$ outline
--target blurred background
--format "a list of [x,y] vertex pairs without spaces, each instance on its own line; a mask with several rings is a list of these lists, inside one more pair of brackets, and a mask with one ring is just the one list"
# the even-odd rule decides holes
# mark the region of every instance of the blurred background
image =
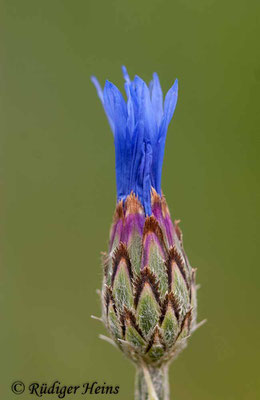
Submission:
[[[106,250],[110,225],[115,204],[114,152],[112,134],[90,78],[94,73],[104,85],[106,77],[123,89],[121,65],[125,63],[132,78],[136,73],[149,82],[154,71],[158,72],[165,93],[178,76],[179,82],[179,101],[168,133],[163,174],[163,187],[173,218],[181,219],[186,251],[193,266],[198,268],[197,281],[202,285],[199,294],[199,320],[207,318],[208,322],[194,334],[188,347],[171,366],[170,377],[172,398],[183,400],[252,400],[260,398],[259,375],[259,288],[260,270],[258,261],[259,237],[259,96],[260,78],[259,35],[259,2],[236,0],[145,0],[141,2],[136,0],[43,0],[3,0],[1,4],[1,134],[1,242],[2,264],[0,297],[1,305],[1,399],[10,400],[18,398],[9,390],[13,380],[21,380],[28,384],[34,381],[51,383],[56,379],[67,385],[95,381],[121,386],[119,395],[106,397],[127,400],[133,399],[134,367],[116,350],[98,338],[98,333],[107,334],[102,324],[89,318],[91,314],[100,315],[100,304],[95,290],[101,286],[102,272],[99,252]],[[80,395],[65,398],[81,399]]]

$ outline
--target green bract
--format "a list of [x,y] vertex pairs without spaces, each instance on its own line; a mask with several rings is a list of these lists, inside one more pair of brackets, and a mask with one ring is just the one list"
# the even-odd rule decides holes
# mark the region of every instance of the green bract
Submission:
[[111,230],[110,251],[104,258],[104,276],[102,292],[102,305],[103,309],[102,318],[111,336],[118,347],[133,361],[139,365],[143,364],[154,367],[159,367],[167,363],[172,359],[186,346],[187,340],[196,324],[196,298],[195,271],[190,265],[184,252],[181,232],[177,223],[172,224],[165,199],[153,191],[152,196],[152,205],[153,215],[145,217],[144,211],[142,206],[133,194],[129,195],[125,202],[119,202],[116,209],[113,226]]

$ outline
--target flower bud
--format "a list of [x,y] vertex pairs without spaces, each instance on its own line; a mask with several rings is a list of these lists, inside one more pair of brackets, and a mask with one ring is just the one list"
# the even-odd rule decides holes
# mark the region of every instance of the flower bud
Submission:
[[145,216],[144,210],[141,204],[132,192],[125,201],[117,204],[110,236],[110,252],[106,256],[104,262],[104,279],[102,292],[103,306],[103,318],[108,329],[115,342],[122,351],[134,361],[158,365],[168,361],[182,349],[186,344],[187,339],[195,325],[196,317],[196,302],[195,271],[191,267],[183,250],[182,237],[178,223],[172,224],[164,196],[159,196],[153,189],[151,197],[152,211],[151,216]]
[[107,81],[103,91],[95,77],[93,80],[109,121],[114,137],[116,162],[117,203],[110,234],[109,251],[104,257],[104,275],[102,291],[102,318],[111,336],[118,347],[133,361],[138,365],[161,366],[178,354],[181,349],[185,347],[187,340],[196,324],[196,296],[195,271],[190,265],[183,247],[182,234],[177,221],[172,222],[166,201],[161,191],[161,175],[167,129],[174,112],[177,101],[178,85],[177,79],[166,95],[164,101],[158,77],[155,73],[149,89],[142,79],[137,76],[131,81],[124,67],[126,102],[117,87]]

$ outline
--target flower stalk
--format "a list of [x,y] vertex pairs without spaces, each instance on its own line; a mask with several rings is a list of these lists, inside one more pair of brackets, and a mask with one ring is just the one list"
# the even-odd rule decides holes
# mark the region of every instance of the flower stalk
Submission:
[[168,368],[167,364],[161,367],[155,367],[155,368],[144,365],[137,367],[136,375],[135,398],[139,400],[170,400],[169,393]]

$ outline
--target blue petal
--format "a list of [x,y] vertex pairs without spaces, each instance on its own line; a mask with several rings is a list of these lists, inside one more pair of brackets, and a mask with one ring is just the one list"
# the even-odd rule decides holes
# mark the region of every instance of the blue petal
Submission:
[[146,144],[145,159],[144,171],[143,180],[143,199],[144,207],[146,211],[146,214],[151,215],[152,212],[151,207],[151,176],[152,156],[153,156],[152,147],[149,142]]
[[158,139],[158,145],[157,164],[157,168],[155,172],[155,188],[158,193],[161,193],[161,180],[162,168],[164,153],[165,144],[167,131],[168,126],[171,120],[176,106],[178,95],[178,80],[176,79],[173,86],[170,89],[166,95],[164,103],[164,113],[162,122],[160,127]]
[[178,80],[176,79],[173,85],[167,93],[165,98],[164,105],[164,116],[166,128],[167,129],[170,122],[172,118],[177,103],[178,93]]
[[104,107],[109,117],[113,123],[114,141],[115,145],[116,161],[116,171],[117,193],[119,200],[125,196],[125,188],[127,185],[126,172],[127,174],[127,166],[129,162],[129,156],[127,156],[126,135],[126,129],[127,113],[125,101],[122,95],[116,86],[106,80],[104,91]]
[[127,128],[129,132],[130,137],[132,137],[133,131],[134,133],[135,121],[135,117],[133,100],[131,96],[129,83],[126,82],[125,85],[125,89],[127,96],[127,115],[128,113],[127,122]]
[[120,114],[126,116],[126,106],[125,101],[121,93],[115,85],[108,81],[106,81],[104,89],[104,108],[106,113],[108,117],[112,122],[112,130],[114,134],[115,128],[115,119],[116,115],[115,110],[115,106],[117,103],[117,110],[120,110]]
[[126,68],[125,66],[122,66],[122,70],[124,78],[127,83],[130,83],[131,81]]
[[137,100],[138,100],[138,118],[142,118],[144,121],[146,135],[153,144],[156,139],[157,131],[157,127],[155,118],[151,101],[150,94],[149,90],[145,82],[140,78],[137,75],[134,80],[135,84]]
[[151,82],[151,100],[152,102],[153,110],[158,127],[159,127],[163,116],[163,97],[162,90],[160,84],[159,78],[156,72],[153,75],[153,79]]
[[117,196],[118,200],[124,200],[132,191],[136,194],[143,205],[146,215],[151,215],[151,188],[154,187],[158,193],[161,193],[161,175],[167,129],[174,112],[177,100],[177,96],[178,84],[176,80],[173,86],[168,92],[165,98],[163,113],[163,97],[158,76],[155,72],[149,90],[146,84],[141,78],[136,75],[132,82],[125,67],[122,67],[123,74],[125,79],[125,90],[127,98],[127,103],[117,87],[107,80],[103,91],[95,76],[91,78],[97,90],[98,95],[102,103],[106,113],[114,135],[114,139],[116,158],[116,170]]
[[146,84],[144,86],[144,91],[143,96],[144,94],[143,103],[143,108],[144,118],[147,136],[151,142],[151,143],[155,143],[157,135],[158,135],[158,127],[156,121],[154,112],[150,96],[149,90]]
[[103,106],[108,119],[109,124],[111,128],[112,132],[114,132],[114,126],[113,122],[107,112],[104,106],[104,98],[103,91],[99,82],[95,76],[93,76],[92,75],[91,80],[95,87],[97,91],[98,96],[100,99]]
[[103,91],[100,84],[98,80],[95,76],[91,76],[91,80],[95,87],[97,91],[98,96],[100,99],[103,105],[104,100],[103,102]]
[[140,184],[139,173],[142,163],[143,154],[144,132],[144,121],[140,119],[137,124],[133,135],[132,144],[132,163],[130,177],[130,185],[133,191],[137,194],[141,201],[142,195],[142,181]]

